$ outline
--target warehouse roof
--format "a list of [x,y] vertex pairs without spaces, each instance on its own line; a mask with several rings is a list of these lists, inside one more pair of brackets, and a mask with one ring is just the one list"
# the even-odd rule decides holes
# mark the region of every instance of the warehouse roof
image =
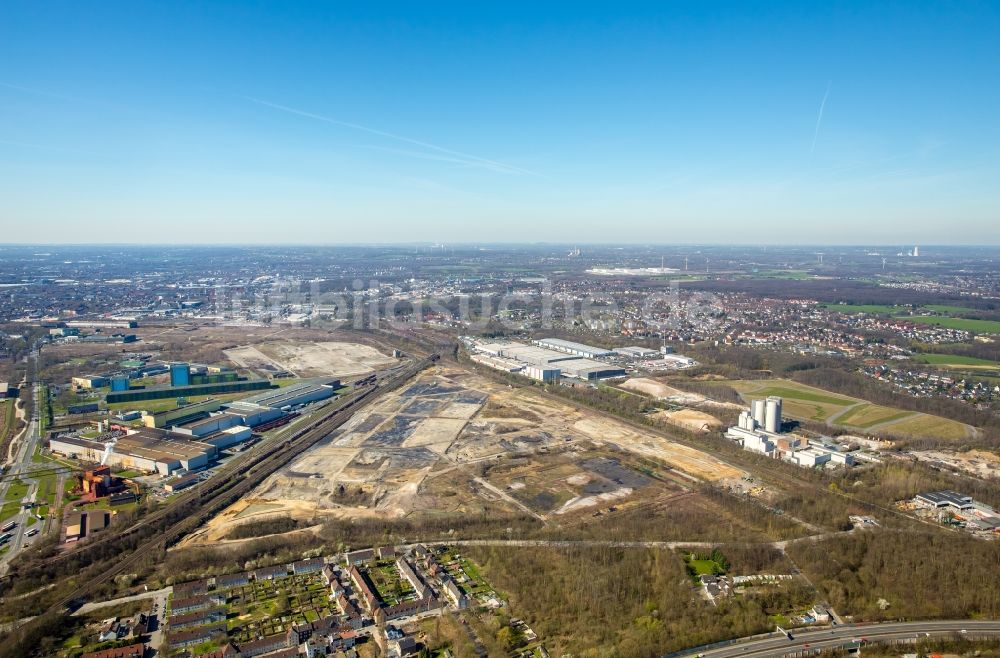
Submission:
[[610,355],[614,353],[606,349],[556,338],[547,338],[536,341],[537,345],[552,347],[558,349],[576,352],[583,352],[594,355]]
[[339,385],[339,380],[333,379],[303,382],[272,390],[242,399],[240,402],[271,407],[281,407],[289,401],[322,389],[326,389],[332,392],[333,388]]
[[952,490],[943,490],[939,491],[918,494],[917,498],[928,501],[937,506],[950,505],[961,508],[970,506],[974,500],[971,497]]

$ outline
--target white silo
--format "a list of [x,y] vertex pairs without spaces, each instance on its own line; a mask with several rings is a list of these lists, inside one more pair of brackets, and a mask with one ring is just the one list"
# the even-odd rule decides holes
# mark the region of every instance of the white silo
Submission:
[[753,400],[751,403],[751,414],[758,427],[764,427],[765,421],[765,400],[762,399],[758,400]]
[[782,399],[779,397],[769,396],[766,401],[766,414],[764,426],[765,430],[769,432],[776,433],[780,432],[782,423],[781,416]]

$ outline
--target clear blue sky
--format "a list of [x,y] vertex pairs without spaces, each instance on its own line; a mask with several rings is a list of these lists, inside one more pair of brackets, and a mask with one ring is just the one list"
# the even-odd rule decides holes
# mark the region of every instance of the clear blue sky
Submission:
[[407,241],[479,241],[1000,244],[1000,2],[816,3],[812,2],[494,3],[188,2],[54,2],[6,0],[0,11],[0,242],[258,242],[331,243]]

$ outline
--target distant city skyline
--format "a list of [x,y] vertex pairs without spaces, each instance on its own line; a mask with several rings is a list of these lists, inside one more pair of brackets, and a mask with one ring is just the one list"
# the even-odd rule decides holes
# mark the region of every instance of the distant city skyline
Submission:
[[931,2],[838,4],[687,2],[606,5],[502,3],[357,4],[306,2],[289,5],[11,2],[0,7],[0,178],[0,243],[315,244],[731,244],[905,246],[1000,244],[1000,86],[1000,4]]

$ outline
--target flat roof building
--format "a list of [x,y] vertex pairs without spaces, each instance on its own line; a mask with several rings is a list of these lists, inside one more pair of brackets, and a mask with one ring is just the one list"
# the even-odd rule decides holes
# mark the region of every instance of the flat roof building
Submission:
[[614,351],[556,338],[547,338],[534,341],[535,345],[545,348],[581,357],[590,358],[608,357],[614,355]]
[[49,446],[53,452],[90,462],[101,463],[114,467],[139,470],[168,475],[179,469],[194,470],[205,467],[218,454],[216,446],[204,442],[191,440],[186,436],[149,428],[142,429],[117,438],[109,449],[111,443],[74,436],[60,436],[50,439]]
[[959,510],[963,510],[972,509],[974,502],[971,497],[952,490],[943,490],[918,494],[914,499],[917,503],[928,507],[941,508],[950,507]]
[[627,371],[623,368],[585,358],[576,358],[557,362],[562,376],[588,381],[625,376]]
[[334,395],[334,390],[340,387],[340,380],[333,379],[319,381],[303,382],[244,398],[241,402],[245,404],[253,404],[274,409],[279,409],[295,406],[329,398]]

